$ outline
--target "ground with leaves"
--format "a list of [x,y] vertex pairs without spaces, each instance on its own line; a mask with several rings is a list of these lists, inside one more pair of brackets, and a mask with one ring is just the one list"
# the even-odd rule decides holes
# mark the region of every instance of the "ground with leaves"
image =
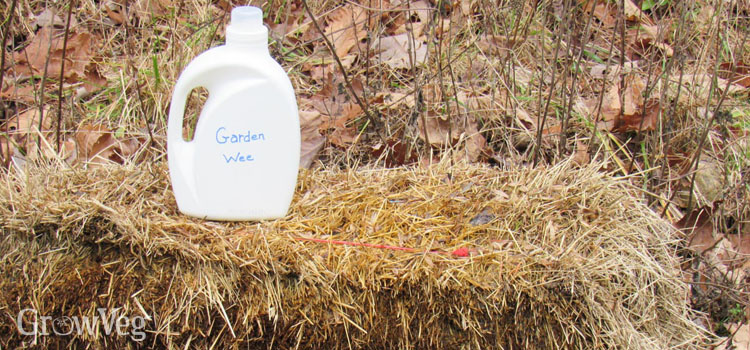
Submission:
[[[685,238],[677,248],[684,259],[684,277],[693,287],[688,303],[706,315],[696,321],[717,334],[718,348],[748,349],[748,313],[750,234],[748,199],[750,192],[750,42],[750,4],[747,0],[682,2],[666,0],[484,1],[379,0],[330,2],[276,1],[251,3],[263,8],[270,31],[270,51],[288,72],[297,92],[302,128],[302,167],[419,166],[439,161],[488,163],[500,167],[555,163],[571,159],[578,164],[601,163],[604,170],[615,170],[643,188],[643,202],[685,231]],[[38,1],[12,1],[2,4],[3,72],[0,82],[1,131],[0,158],[4,169],[22,170],[27,162],[60,161],[77,167],[108,163],[164,161],[166,116],[172,87],[184,65],[201,52],[222,42],[233,1],[164,0],[104,1],[77,0],[56,4]],[[198,90],[190,97],[184,134],[188,137],[207,92]]]

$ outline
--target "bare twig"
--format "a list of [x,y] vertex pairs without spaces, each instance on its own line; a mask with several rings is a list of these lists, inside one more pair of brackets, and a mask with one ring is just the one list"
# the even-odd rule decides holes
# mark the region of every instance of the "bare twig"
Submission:
[[335,52],[335,48],[323,31],[316,18],[312,13],[306,0],[303,0],[302,3],[315,28],[321,35],[328,48],[331,52],[337,65],[342,73],[346,87],[350,91],[356,102],[364,112],[367,118],[374,127],[376,132],[376,133],[384,145],[387,144],[385,137],[382,134],[380,128],[381,126],[379,121],[374,116],[369,108],[369,104],[362,100],[358,94],[354,90],[347,72],[338,56]]
[[149,143],[152,147],[155,146],[155,142],[151,128],[149,119],[146,115],[146,111],[141,91],[141,85],[138,78],[138,72],[132,60],[133,54],[130,45],[129,16],[128,12],[129,8],[129,2],[126,0],[124,8],[124,19],[123,25],[125,29],[126,41],[126,47],[129,53],[128,56],[128,62],[136,89],[137,97],[139,101],[139,106],[143,120],[149,136]]
[[68,6],[66,22],[64,31],[63,46],[58,89],[58,114],[56,132],[56,150],[59,154],[61,147],[61,127],[63,119],[62,112],[63,89],[64,75],[65,62],[69,32],[72,10],[73,6],[77,3],[73,0],[68,4]]
[[558,59],[561,46],[562,31],[565,26],[558,21],[556,47],[554,57],[552,62],[553,64],[550,93],[548,95],[543,109],[537,119],[538,128],[536,138],[535,150],[533,153],[532,163],[536,166],[542,150],[542,138],[545,122],[546,124],[547,115],[557,81],[556,70],[557,61]]
[[39,133],[37,139],[37,152],[41,151],[41,144],[44,116],[44,109],[45,87],[46,82],[48,75],[48,68],[51,56],[51,52],[52,44],[54,33],[50,30],[48,46],[47,51],[47,56],[45,62],[43,73],[41,80],[39,98],[39,122],[38,127]]
[[[731,85],[737,77],[735,62],[731,60],[730,65],[730,76],[723,91],[701,136],[700,141],[693,159],[691,163],[691,169],[695,168],[691,178],[687,207],[687,213],[692,209],[692,204],[695,182],[703,146],[707,138],[709,132],[718,115],[724,101],[729,91]],[[719,86],[716,78],[718,75],[718,65],[716,65],[714,71],[714,77],[711,86],[707,103],[711,103],[711,96],[713,91]],[[739,55],[736,57],[743,57],[744,51],[744,47],[750,32],[746,30],[739,46]],[[716,51],[718,53],[720,45],[717,37]],[[707,107],[703,117],[708,117],[709,110]],[[717,36],[721,32],[717,29]],[[716,22],[721,24],[721,21]]]
[[[588,43],[590,29],[590,25],[594,16],[594,12],[592,9],[588,16],[583,35],[583,39],[580,44],[580,48],[576,62],[576,68],[573,73],[571,84],[571,90],[569,96],[568,103],[561,128],[561,132],[559,146],[559,156],[562,157],[566,147],[567,139],[567,130],[572,109],[573,102],[577,89],[578,72],[582,69],[581,66],[584,52]],[[589,5],[590,0],[586,0],[584,7]]]
[[[2,37],[2,51],[0,51],[0,90],[2,90],[3,84],[3,79],[5,75],[5,50],[10,31],[12,27],[13,14],[18,0],[12,0],[9,12],[7,17],[5,20],[5,26]],[[2,144],[0,144],[0,163],[2,163],[2,168],[6,170],[10,163],[11,157],[10,147],[8,147],[8,154],[6,158]],[[4,102],[0,96],[0,114],[3,118],[3,120],[7,121],[6,117],[6,111]],[[5,126],[4,134],[8,136],[8,124],[6,121]]]

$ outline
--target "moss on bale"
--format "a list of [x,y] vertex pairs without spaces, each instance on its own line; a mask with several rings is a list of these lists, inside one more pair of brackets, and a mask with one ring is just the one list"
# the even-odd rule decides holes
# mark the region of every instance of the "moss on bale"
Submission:
[[[29,168],[24,174],[11,174],[0,190],[0,211],[3,234],[0,244],[0,309],[5,316],[0,326],[0,344],[8,349],[36,342],[38,348],[62,347],[117,348],[278,348],[343,349],[355,348],[624,349],[693,349],[701,347],[705,334],[693,322],[685,301],[688,289],[681,280],[674,252],[675,229],[640,202],[637,190],[592,166],[578,170],[565,164],[547,168],[503,170],[469,165],[409,169],[302,172],[289,216],[282,220],[241,223],[221,223],[189,218],[177,213],[164,163],[129,167],[115,166],[92,169]],[[18,333],[14,317],[26,307],[51,317],[94,316],[100,308],[120,308],[121,314],[146,317],[146,339],[139,342],[127,336],[105,335],[101,325],[95,333],[32,337]],[[411,251],[314,242],[310,239],[409,247]]]

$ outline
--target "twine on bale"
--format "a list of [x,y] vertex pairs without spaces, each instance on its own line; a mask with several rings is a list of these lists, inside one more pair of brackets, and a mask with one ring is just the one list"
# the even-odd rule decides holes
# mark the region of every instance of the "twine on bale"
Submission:
[[[93,316],[99,308],[119,308],[124,315],[148,316],[146,339],[139,343],[125,337],[90,334],[36,338],[41,347],[259,348],[346,349],[354,348],[621,349],[700,349],[706,333],[691,320],[693,316],[684,301],[689,289],[679,276],[675,229],[639,201],[637,188],[600,172],[597,165],[579,169],[562,164],[547,168],[499,170],[484,166],[460,165],[449,169],[445,164],[422,168],[303,171],[287,219],[245,223],[221,223],[188,218],[177,212],[164,164],[156,164],[67,169],[29,164],[25,174],[11,174],[0,188],[0,309],[9,319],[28,307],[51,317]],[[35,340],[19,333],[13,322],[0,322],[0,346],[14,348]]]

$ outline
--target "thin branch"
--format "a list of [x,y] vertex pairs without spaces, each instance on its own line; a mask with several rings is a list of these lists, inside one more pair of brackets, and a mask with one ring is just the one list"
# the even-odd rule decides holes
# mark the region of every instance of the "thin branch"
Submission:
[[[713,113],[706,126],[701,136],[699,144],[694,157],[691,163],[691,168],[695,168],[691,178],[687,207],[687,212],[691,212],[692,206],[693,195],[696,177],[700,160],[701,153],[709,132],[718,115],[720,114],[719,111],[728,93],[730,87],[738,77],[734,59],[730,63],[730,70],[731,74],[722,93],[718,102],[714,108]],[[714,70],[714,75],[707,103],[710,103],[712,92],[718,87],[718,83],[716,79],[718,75],[718,64]],[[740,49],[738,57],[743,57],[745,44],[747,41],[748,35],[750,31],[745,31],[741,42],[739,46]],[[717,40],[717,54],[719,50],[719,40]],[[704,116],[707,116],[709,110],[707,107]],[[721,31],[717,29],[717,36],[719,36]],[[719,20],[717,23],[721,23]]]
[[58,88],[58,113],[56,133],[56,150],[59,154],[61,147],[61,127],[63,119],[62,114],[63,86],[64,72],[67,46],[69,34],[69,30],[71,19],[72,9],[76,2],[73,0],[68,5],[67,17],[64,32],[63,47],[62,51],[61,64]]
[[133,54],[130,45],[129,20],[129,16],[128,12],[129,8],[129,1],[125,1],[124,14],[125,19],[123,23],[125,29],[126,39],[126,48],[128,52],[128,62],[133,76],[133,80],[135,84],[137,97],[139,101],[139,106],[143,120],[149,136],[149,144],[153,147],[155,143],[149,120],[147,116],[141,91],[141,85],[138,79],[138,72],[132,60]]
[[44,108],[45,86],[48,75],[48,68],[51,56],[51,52],[52,44],[54,34],[50,29],[49,34],[49,39],[47,53],[42,77],[41,82],[39,98],[39,122],[38,126],[39,134],[37,138],[37,152],[41,151],[41,143],[43,126],[44,114]]
[[[564,25],[558,22],[558,29],[555,52],[553,60],[553,67],[552,71],[550,92],[547,97],[544,108],[541,113],[537,118],[538,130],[537,130],[535,150],[533,154],[532,162],[535,167],[542,150],[542,138],[545,122],[546,124],[547,114],[555,87],[557,84],[556,67],[561,45],[562,32]],[[544,48],[540,49],[544,51]],[[540,82],[541,85],[544,82]]]
[[350,91],[356,102],[365,113],[367,118],[374,127],[377,134],[385,146],[387,143],[380,130],[380,122],[375,118],[370,110],[369,105],[360,98],[359,96],[354,90],[348,75],[340,59],[336,53],[334,47],[320,26],[316,18],[312,13],[308,5],[307,0],[303,0],[302,3],[316,30],[320,33],[328,48],[331,52],[343,76],[346,87]]
[[[10,31],[11,31],[14,10],[17,4],[17,0],[13,0],[11,4],[9,13],[5,21],[6,23],[2,38],[2,51],[0,51],[0,90],[2,90],[3,84],[3,79],[5,75],[5,50]],[[0,160],[3,169],[7,169],[10,163],[11,157],[10,147],[8,147],[7,159],[4,154],[4,149],[0,143]],[[4,102],[0,96],[0,115],[5,121],[6,111]],[[8,124],[6,121],[4,133],[7,138],[8,132]]]

